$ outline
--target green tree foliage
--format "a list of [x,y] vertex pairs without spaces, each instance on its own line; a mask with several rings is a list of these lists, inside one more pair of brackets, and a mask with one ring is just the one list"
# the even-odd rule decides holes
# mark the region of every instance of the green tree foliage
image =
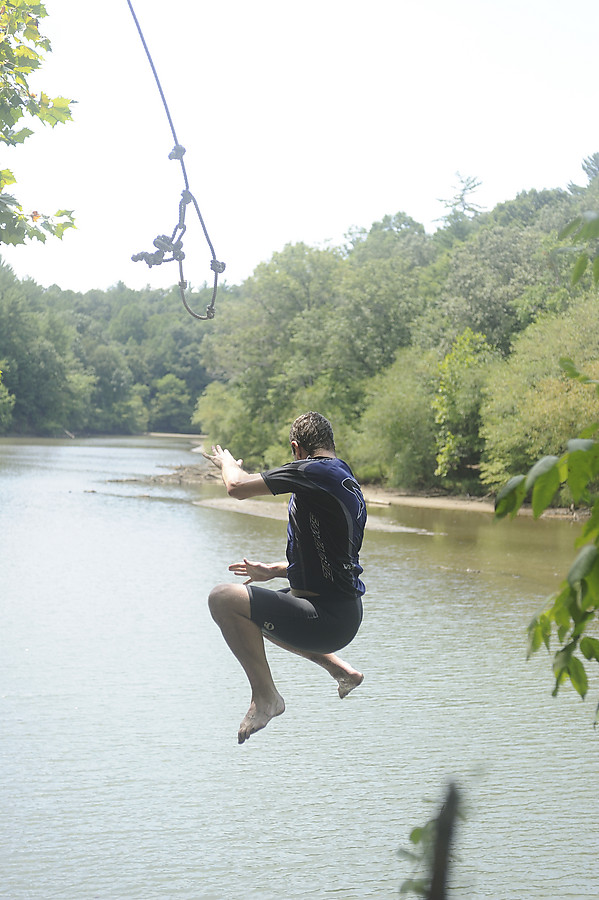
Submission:
[[[33,133],[29,127],[20,127],[23,117],[28,116],[52,127],[71,119],[71,101],[62,97],[50,98],[42,91],[37,95],[30,90],[28,78],[41,66],[44,54],[51,50],[50,41],[39,33],[39,20],[47,15],[44,5],[23,0],[4,0],[0,6],[0,143],[9,146],[18,146]],[[64,230],[75,225],[71,211],[59,210],[52,217],[36,210],[26,214],[17,198],[5,192],[5,188],[17,182],[10,169],[1,169],[0,174],[0,243],[19,244],[30,238],[45,241],[48,234],[62,238]]]
[[599,174],[599,153],[595,153],[584,159],[582,165],[583,170],[588,178],[589,182],[592,182]]
[[508,354],[513,336],[546,308],[561,309],[565,300],[561,280],[556,279],[549,254],[541,249],[546,236],[535,228],[522,229],[519,224],[482,226],[469,241],[456,249],[452,255],[451,265],[440,300],[445,326],[444,343],[451,342],[468,327],[485,335],[489,344]]
[[[462,479],[469,474],[468,469],[478,464],[482,447],[482,441],[479,435],[482,394],[489,363],[494,354],[484,335],[467,328],[455,341],[450,351],[440,363],[438,387],[432,403],[435,414],[435,421],[438,426],[437,437],[436,475],[446,477],[451,472]],[[470,474],[469,482],[473,480]]]
[[257,447],[264,447],[258,436],[259,427],[254,419],[249,415],[240,392],[236,389],[215,381],[208,386],[198,400],[192,418],[192,425],[199,431],[207,436],[207,446],[218,443],[228,447],[243,449],[244,455],[244,464],[251,469],[259,468],[264,462],[264,451],[253,450]]
[[599,212],[592,210],[586,210],[561,231],[560,237],[564,238],[571,235],[578,241],[584,241],[587,245],[581,251],[572,270],[572,284],[580,282],[588,267],[592,268],[592,277],[595,285],[599,284]]
[[[0,358],[4,370],[2,431],[20,434],[105,433],[144,432],[149,426],[165,430],[189,431],[193,404],[209,380],[200,358],[202,341],[208,329],[191,327],[176,291],[132,292],[120,284],[106,292],[92,291],[84,295],[52,287],[45,291],[31,281],[19,282],[8,266],[0,266]],[[211,291],[207,287],[199,293],[199,303]]]
[[[314,248],[303,244],[289,245],[265,262],[242,285],[222,288],[217,318],[199,325],[182,310],[177,290],[135,291],[120,283],[106,291],[73,292],[17,281],[9,270],[0,267],[0,357],[11,410],[1,426],[15,433],[86,433],[197,429],[226,444],[252,468],[288,460],[288,421],[307,408],[318,408],[334,422],[339,451],[350,458],[362,475],[397,487],[479,491],[499,485],[514,464],[529,465],[538,454],[549,453],[588,412],[588,395],[556,371],[554,360],[566,353],[592,369],[598,329],[590,299],[596,295],[591,266],[572,284],[570,246],[557,236],[570,220],[599,205],[599,179],[593,177],[586,186],[569,191],[529,191],[485,213],[469,200],[466,181],[441,227],[432,235],[403,212],[384,217],[369,228],[353,228],[342,247]],[[205,286],[191,300],[195,308],[206,307],[211,291]],[[574,237],[575,257],[593,246]],[[462,229],[453,213],[468,221]]]
[[253,458],[262,457],[267,446],[277,442],[280,423],[289,417],[297,391],[310,391],[318,384],[327,384],[333,403],[351,404],[353,377],[342,334],[338,330],[335,316],[342,263],[339,251],[315,250],[299,244],[274,254],[270,262],[261,264],[240,290],[234,292],[223,314],[214,320],[214,327],[203,343],[203,361],[214,379],[225,381],[237,407],[242,410],[238,435],[254,435],[243,450]]
[[171,372],[158,379],[155,385],[155,392],[150,405],[150,426],[153,430],[169,432],[180,432],[188,429],[192,411],[191,406],[191,400],[184,381]]
[[370,377],[392,363],[398,348],[413,344],[412,327],[422,308],[421,274],[435,258],[436,252],[431,237],[426,235],[423,228],[402,212],[373,224],[370,232],[360,241],[356,242],[344,268],[339,290],[339,299],[334,315],[334,327],[338,336],[340,325],[343,330],[336,343],[340,353],[339,364],[344,357],[346,369],[350,364],[353,371],[361,377]]
[[577,302],[566,312],[558,316],[545,316],[528,328],[516,341],[510,358],[494,363],[488,374],[486,396],[481,411],[481,436],[484,442],[484,452],[481,464],[481,481],[495,489],[505,482],[511,472],[529,467],[540,455],[560,453],[568,438],[579,431],[599,413],[597,398],[579,383],[566,378],[558,363],[561,355],[574,357],[583,365],[595,371],[599,357],[599,305],[595,296],[589,296]]
[[0,434],[6,433],[9,429],[12,423],[12,408],[13,410],[15,400],[6,387],[2,382],[2,371],[0,368]]
[[435,238],[440,245],[447,248],[453,247],[457,243],[464,241],[477,230],[478,222],[482,208],[471,199],[482,183],[474,176],[463,176],[457,171],[458,185],[454,186],[455,193],[452,198],[440,200],[448,212],[439,221],[443,222],[444,227],[436,233]]
[[358,423],[354,435],[348,439],[348,453],[357,475],[363,480],[382,482],[394,487],[417,488],[431,487],[436,481],[434,476],[436,443],[435,438],[436,433],[432,403],[438,381],[438,355],[433,351],[424,351],[411,347],[400,350],[393,364],[367,382],[365,386],[365,410]]
[[43,434],[50,432],[58,426],[64,412],[65,394],[68,375],[68,362],[61,354],[57,346],[56,328],[52,340],[47,332],[47,324],[41,316],[34,313],[26,291],[16,280],[8,268],[0,271],[0,358],[3,362],[5,386],[14,399],[11,427],[27,432],[37,431]]

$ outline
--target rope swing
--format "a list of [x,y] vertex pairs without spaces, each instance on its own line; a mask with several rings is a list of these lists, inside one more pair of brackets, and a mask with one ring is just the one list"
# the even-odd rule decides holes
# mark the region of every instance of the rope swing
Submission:
[[[216,255],[197,202],[190,190],[184,160],[185,148],[179,143],[168,106],[149,50],[131,2],[127,0],[128,5],[145,51],[157,85],[169,123],[175,145],[168,158],[180,162],[184,183],[184,187],[179,204],[179,219],[171,235],[158,235],[153,242],[155,252],[141,252],[131,257],[134,262],[143,260],[150,267],[177,260],[179,266],[179,288],[183,305],[190,315],[197,319],[205,320],[214,318],[214,308],[218,284],[218,275],[225,271],[226,264],[217,260]],[[185,219],[187,207],[192,202],[212,256],[210,267],[214,274],[214,280],[212,298],[206,309],[206,315],[199,315],[189,307],[185,294],[188,285],[183,272],[183,261],[185,257],[183,250],[183,236],[186,230]]]

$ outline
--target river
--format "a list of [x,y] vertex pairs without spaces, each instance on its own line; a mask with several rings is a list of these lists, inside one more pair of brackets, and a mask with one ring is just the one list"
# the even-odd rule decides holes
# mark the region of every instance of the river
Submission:
[[525,626],[570,565],[576,526],[564,521],[495,522],[488,513],[372,507],[362,557],[367,588],[363,629],[342,654],[365,673],[365,682],[342,702],[332,679],[316,666],[273,647],[267,653],[288,711],[240,747],[236,730],[249,702],[248,684],[207,612],[206,597],[211,585],[230,578],[226,565],[244,555],[275,561],[283,556],[285,522],[202,504],[224,496],[219,486],[148,483],[146,478],[198,460],[187,439],[153,437],[85,440],[0,440],[0,664],[2,669],[0,755],[0,897],[4,900],[280,900],[359,900],[395,898],[411,867],[397,852],[409,848],[409,831],[434,815],[449,779],[456,780],[464,796],[464,818],[457,827],[451,898],[578,900],[597,897],[599,733],[591,727],[599,686],[594,680],[586,703],[567,687],[554,700],[549,658],[545,652],[526,662]]

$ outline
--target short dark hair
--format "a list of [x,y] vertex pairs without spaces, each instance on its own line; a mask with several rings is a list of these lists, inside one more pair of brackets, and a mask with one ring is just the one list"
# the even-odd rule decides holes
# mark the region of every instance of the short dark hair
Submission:
[[296,418],[291,427],[289,437],[290,442],[295,441],[310,455],[319,448],[335,452],[335,446],[332,426],[328,420],[318,412],[309,411]]

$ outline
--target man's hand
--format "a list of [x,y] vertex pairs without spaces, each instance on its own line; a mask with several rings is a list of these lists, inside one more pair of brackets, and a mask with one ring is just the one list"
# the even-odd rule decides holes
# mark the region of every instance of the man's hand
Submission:
[[286,577],[287,563],[277,563],[267,564],[256,561],[250,561],[244,557],[243,562],[231,564],[228,570],[240,577],[245,577],[246,579],[243,583],[248,584],[254,581],[258,582],[271,580],[276,577]]
[[243,459],[235,459],[228,449],[223,449],[219,444],[212,448],[212,454],[203,451],[204,457],[209,460],[220,470],[222,479],[229,496],[241,500],[260,495],[267,495],[271,493],[260,474],[249,474],[242,469]]
[[212,447],[212,454],[203,451],[203,456],[214,464],[218,468],[222,470],[224,466],[231,465],[231,464],[241,468],[243,461],[242,459],[235,460],[235,459],[228,449],[224,449],[219,445],[217,445]]

